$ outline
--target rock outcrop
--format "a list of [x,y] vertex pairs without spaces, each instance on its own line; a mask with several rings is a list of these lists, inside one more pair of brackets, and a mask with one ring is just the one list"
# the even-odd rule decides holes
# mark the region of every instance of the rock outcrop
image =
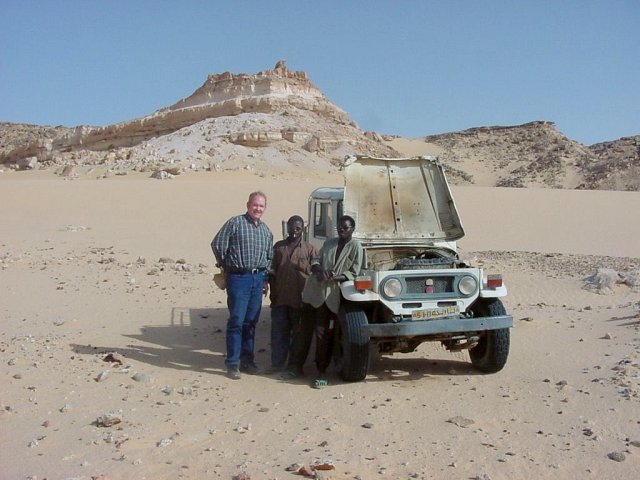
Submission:
[[425,142],[436,144],[442,148],[441,159],[463,172],[470,170],[478,171],[477,165],[483,165],[482,179],[473,179],[468,183],[492,184],[496,186],[521,187],[578,188],[584,181],[581,171],[584,165],[596,159],[588,148],[570,140],[557,131],[553,122],[536,121],[516,126],[498,126],[473,128],[463,131],[425,137]]
[[308,80],[306,73],[302,71],[292,72],[285,67],[285,62],[281,59],[274,69],[264,71],[254,75],[226,73],[209,75],[207,81],[190,96],[169,107],[158,111],[159,116],[172,112],[191,112],[201,118],[210,117],[231,116],[249,112],[266,113],[276,113],[292,107],[313,112],[343,124],[349,123],[348,114],[327,100],[319,89]]
[[[97,168],[116,173],[131,170],[155,172],[162,171],[177,173],[190,170],[250,170],[258,174],[288,169],[333,170],[339,168],[345,155],[361,153],[376,156],[402,156],[394,148],[397,137],[362,131],[342,109],[330,102],[308,78],[305,72],[288,70],[283,59],[274,68],[254,74],[235,74],[228,72],[209,75],[205,82],[188,97],[144,117],[103,127],[81,126],[70,128],[0,123],[0,163],[18,169],[76,166],[75,175],[84,167]],[[454,184],[473,184],[487,186],[585,189],[640,190],[640,135],[598,144],[588,147],[567,138],[550,121],[534,121],[523,125],[482,127],[424,137],[425,150],[438,155],[446,164],[450,181]]]
[[35,157],[41,161],[50,161],[55,157],[55,153],[53,146],[54,139],[67,135],[73,130],[63,127],[53,127],[6,123],[8,122],[0,122],[0,164],[13,164],[20,169],[20,165],[24,164],[24,159]]
[[[553,121],[535,121],[521,125],[471,128],[467,130],[424,137],[424,141],[437,146],[441,149],[440,158],[448,164],[453,171],[454,182],[493,186],[588,189],[640,190],[640,136],[622,138],[618,140],[588,147],[569,139],[557,130]],[[468,171],[478,172],[478,165],[482,165],[481,174],[469,175]]]
[[[291,72],[284,66],[284,62],[280,61],[275,69],[263,71],[256,74],[234,74],[229,72],[209,75],[205,83],[190,96],[171,106],[161,109],[146,117],[109,126],[96,128],[79,127],[65,137],[59,138],[54,146],[59,149],[80,147],[93,150],[104,150],[116,147],[132,147],[152,138],[168,134],[210,118],[235,117],[244,113],[259,113],[273,115],[293,110],[299,110],[309,112],[341,125],[349,124],[348,114],[327,100],[319,89],[309,81],[305,72]],[[243,133],[250,136],[260,134],[271,141],[284,140],[281,132],[252,131]]]
[[[16,165],[21,158],[36,156],[41,164],[105,164],[113,167],[146,170],[160,167],[164,164],[179,165],[192,169],[213,168],[219,169],[258,168],[263,160],[283,166],[296,165],[312,168],[335,168],[345,154],[357,152],[386,156],[398,153],[374,136],[367,135],[351,122],[347,113],[329,101],[309,80],[305,72],[290,72],[282,59],[275,68],[254,74],[239,74],[227,73],[209,75],[204,84],[188,97],[142,118],[103,127],[80,126],[72,129],[49,129],[40,126],[38,138],[15,142],[3,141],[0,153],[0,162]],[[1,138],[9,137],[8,130],[0,131]],[[28,126],[21,126],[21,131],[28,130]]]
[[628,137],[623,137],[615,141],[594,144],[588,148],[596,157],[596,161],[588,165],[585,171],[585,184],[587,188],[613,190],[640,191],[640,135]]

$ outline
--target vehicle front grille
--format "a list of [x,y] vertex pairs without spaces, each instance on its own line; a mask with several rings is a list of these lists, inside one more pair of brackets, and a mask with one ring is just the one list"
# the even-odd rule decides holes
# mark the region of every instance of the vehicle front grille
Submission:
[[406,294],[425,294],[427,290],[427,285],[430,278],[433,282],[433,293],[454,293],[454,276],[418,276],[416,277],[405,277],[406,289]]

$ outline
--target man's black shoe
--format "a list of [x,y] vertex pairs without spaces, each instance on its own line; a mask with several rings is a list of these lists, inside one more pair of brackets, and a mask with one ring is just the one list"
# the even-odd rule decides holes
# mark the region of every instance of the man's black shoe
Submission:
[[255,363],[251,362],[251,363],[241,364],[240,367],[240,371],[247,374],[251,375],[255,375],[259,372],[259,368],[258,367]]
[[231,379],[236,380],[240,379],[241,377],[240,371],[237,365],[230,365],[228,366],[227,367],[227,377]]

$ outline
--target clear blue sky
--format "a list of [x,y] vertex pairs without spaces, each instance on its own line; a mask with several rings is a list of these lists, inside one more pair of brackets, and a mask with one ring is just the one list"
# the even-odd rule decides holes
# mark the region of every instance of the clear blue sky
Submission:
[[272,67],[283,58],[291,70],[305,70],[311,80],[333,102],[344,109],[362,129],[414,137],[493,125],[514,125],[536,120],[552,120],[567,137],[587,145],[640,133],[640,0],[579,0],[323,1],[231,0],[227,1],[99,0],[0,0],[0,121],[48,125],[106,125],[144,116],[191,94],[213,72],[255,73]]

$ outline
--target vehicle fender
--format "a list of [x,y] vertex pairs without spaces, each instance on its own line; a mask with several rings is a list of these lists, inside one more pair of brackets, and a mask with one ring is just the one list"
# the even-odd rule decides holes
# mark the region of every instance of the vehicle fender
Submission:
[[507,296],[507,287],[504,285],[495,289],[480,289],[480,297],[485,298],[499,298]]
[[346,300],[357,302],[370,301],[379,301],[379,295],[371,290],[360,291],[355,289],[354,282],[352,281],[345,281],[340,284],[341,294],[342,292],[342,297]]

